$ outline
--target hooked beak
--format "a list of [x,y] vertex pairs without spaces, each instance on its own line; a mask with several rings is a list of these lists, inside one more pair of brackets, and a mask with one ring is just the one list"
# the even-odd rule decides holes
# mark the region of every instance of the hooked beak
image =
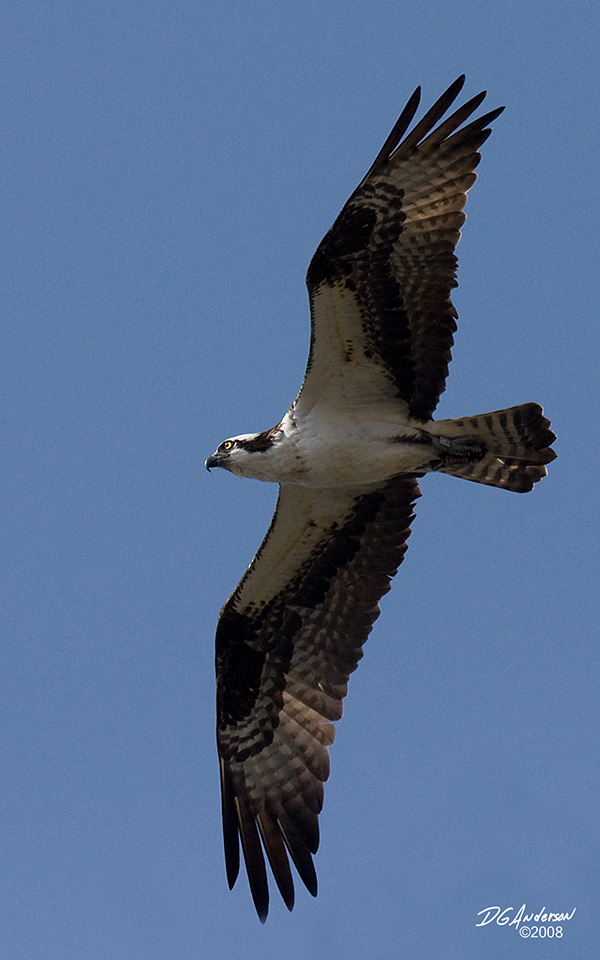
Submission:
[[208,471],[212,468],[221,466],[223,457],[217,454],[214,454],[205,461],[205,466]]

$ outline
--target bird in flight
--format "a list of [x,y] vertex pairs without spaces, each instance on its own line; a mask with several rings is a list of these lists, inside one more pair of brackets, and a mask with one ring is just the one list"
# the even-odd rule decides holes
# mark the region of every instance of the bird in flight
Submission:
[[226,870],[230,888],[239,873],[240,842],[258,918],[266,920],[269,898],[265,853],[281,897],[291,911],[295,900],[290,860],[310,893],[316,895],[317,883],[313,860],[319,841],[318,817],[329,772],[329,751],[348,682],[379,612],[379,604],[404,557],[421,476],[434,471],[516,492],[527,492],[546,474],[555,438],[539,404],[529,403],[480,415],[434,421],[432,415],[446,384],[457,314],[450,297],[458,267],[454,250],[460,236],[467,190],[474,184],[480,149],[502,107],[470,120],[485,97],[481,92],[442,120],[463,86],[465,76],[458,78],[410,130],[420,99],[420,87],[413,93],[374,162],[315,251],[306,275],[311,315],[310,356],[300,392],[281,421],[269,430],[227,438],[205,462],[240,476],[279,483],[279,497],[271,525],[253,561],[221,611],[216,633],[217,728]]

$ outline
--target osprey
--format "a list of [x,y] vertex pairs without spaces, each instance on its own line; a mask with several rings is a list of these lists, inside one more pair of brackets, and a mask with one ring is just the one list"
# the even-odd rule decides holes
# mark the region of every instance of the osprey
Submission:
[[291,910],[295,899],[290,858],[311,895],[317,893],[313,856],[319,844],[318,824],[334,732],[348,684],[379,611],[379,603],[405,554],[419,478],[432,470],[517,492],[530,491],[555,455],[549,447],[555,438],[539,404],[529,403],[481,415],[436,421],[431,418],[445,385],[457,315],[450,298],[458,265],[454,253],[465,217],[462,212],[491,122],[503,111],[501,107],[465,124],[486,96],[478,94],[437,125],[463,87],[465,76],[458,78],[407,134],[419,103],[420,87],[411,97],[380,152],[314,254],[306,275],[311,311],[311,350],[301,391],[280,423],[267,431],[228,438],[205,463],[241,476],[279,483],[279,497],[272,523],[255,557],[219,616],[216,639],[217,707],[225,857],[230,888],[238,876],[240,839],[254,903],[261,921],[266,920],[269,898],[264,853],[286,906]]

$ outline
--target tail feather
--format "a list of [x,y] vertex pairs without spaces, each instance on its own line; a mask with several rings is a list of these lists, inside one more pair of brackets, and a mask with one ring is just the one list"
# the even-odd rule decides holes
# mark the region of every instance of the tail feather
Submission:
[[542,407],[536,403],[527,403],[515,407],[471,417],[435,422],[435,435],[447,444],[438,468],[440,472],[517,492],[528,492],[547,472],[546,465],[557,457],[550,446],[556,438],[550,427],[550,421],[544,416]]

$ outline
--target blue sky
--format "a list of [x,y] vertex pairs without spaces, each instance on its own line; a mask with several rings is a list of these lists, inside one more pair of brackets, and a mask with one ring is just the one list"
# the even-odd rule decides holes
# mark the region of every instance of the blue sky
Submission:
[[[598,397],[597,12],[593,3],[353,2],[303,3],[21,2],[5,10],[2,34],[2,423],[2,626],[3,646],[0,955],[15,960],[218,960],[546,958],[549,947],[496,924],[476,929],[478,911],[493,905],[576,912],[551,956],[585,958],[589,934],[599,937],[589,908],[598,858],[597,769],[597,438],[589,425]],[[244,876],[230,894],[224,878],[214,727],[213,634],[218,611],[255,551],[272,513],[276,489],[203,469],[203,460],[225,436],[270,427],[284,413],[302,378],[309,343],[304,271],[316,245],[370,164],[410,93],[421,82],[426,107],[463,71],[469,96],[487,87],[489,108],[507,104],[486,146],[460,247],[459,330],[449,384],[437,414],[452,417],[538,399],[554,422],[559,457],[532,495],[516,496],[439,476],[425,479],[409,551],[352,683],[332,756],[317,864],[321,892],[315,901],[301,889],[292,915],[275,898],[266,927],[257,923]]]

